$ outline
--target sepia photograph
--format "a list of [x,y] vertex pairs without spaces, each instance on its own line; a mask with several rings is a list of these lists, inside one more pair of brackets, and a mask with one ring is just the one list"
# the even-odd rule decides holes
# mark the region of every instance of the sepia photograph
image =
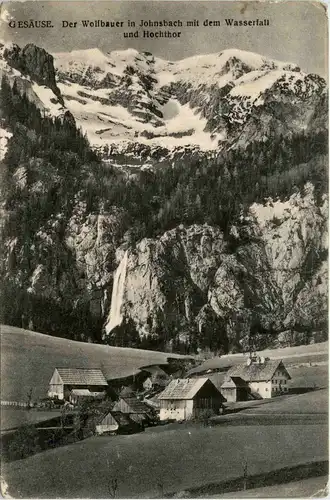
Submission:
[[120,498],[325,498],[329,495],[328,256],[328,12],[325,3],[308,1],[114,0],[78,1],[2,1],[0,8],[0,284],[1,390],[1,498],[113,499]]

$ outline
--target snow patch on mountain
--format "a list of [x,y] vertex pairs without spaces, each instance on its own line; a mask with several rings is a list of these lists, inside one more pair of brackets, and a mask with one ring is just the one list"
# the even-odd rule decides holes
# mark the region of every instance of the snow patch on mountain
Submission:
[[166,61],[147,52],[140,53],[134,49],[104,53],[97,49],[90,49],[54,54],[58,85],[64,98],[66,107],[72,112],[78,123],[87,134],[92,145],[98,147],[123,141],[145,143],[165,147],[171,150],[185,146],[198,147],[202,150],[213,150],[222,146],[222,142],[235,139],[231,135],[238,134],[253,112],[254,108],[265,106],[272,94],[281,96],[289,94],[297,97],[297,101],[310,98],[314,93],[318,93],[323,83],[301,72],[298,66],[292,63],[273,60],[254,53],[233,49],[225,50],[219,53],[193,56],[179,61]]
[[5,128],[1,127],[0,128],[0,160],[1,162],[4,158],[6,154],[7,150],[7,145],[8,141],[12,136],[13,134]]
[[46,86],[42,86],[34,83],[32,85],[32,90],[43,104],[44,106],[44,110],[54,117],[62,116],[64,111],[63,107],[58,101],[52,90]]
[[258,70],[264,71],[271,70],[284,70],[298,71],[299,69],[295,64],[269,59],[255,53],[234,49],[228,49],[218,53],[194,56],[178,61],[172,62],[159,59],[155,60],[155,72],[160,75],[160,80],[164,86],[166,79],[167,84],[176,81],[183,80],[193,85],[206,84],[211,85],[214,83],[221,87],[238,78],[245,73]]
[[111,144],[126,141],[136,141],[152,145],[161,143],[164,147],[172,148],[192,144],[197,145],[203,150],[214,149],[218,147],[218,141],[221,137],[219,134],[212,138],[205,131],[206,121],[188,105],[182,105],[175,99],[170,99],[162,105],[158,104],[158,109],[161,113],[163,125],[155,127],[150,123],[146,123],[123,106],[110,104],[109,93],[108,89],[99,89],[93,90],[77,84],[67,82],[58,84],[66,102],[66,106],[74,116],[77,123],[88,136],[93,146],[100,146],[106,143]]

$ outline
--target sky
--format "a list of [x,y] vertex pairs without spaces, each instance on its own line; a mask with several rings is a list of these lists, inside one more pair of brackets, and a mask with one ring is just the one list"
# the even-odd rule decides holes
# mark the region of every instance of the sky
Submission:
[[[159,57],[170,60],[176,60],[199,54],[216,53],[228,48],[235,48],[251,51],[273,58],[298,64],[304,71],[318,74],[327,77],[327,18],[324,6],[318,2],[296,1],[289,2],[219,1],[200,1],[140,0],[128,1],[124,0],[110,1],[59,1],[7,2],[2,3],[0,31],[1,39],[19,44],[34,43],[52,53],[97,47],[105,52],[123,49],[131,47],[141,51],[148,51]],[[169,31],[181,31],[180,38],[147,39],[143,38],[124,38],[123,33],[129,31],[127,24],[128,20],[134,20],[138,26],[142,19],[155,21],[166,20],[180,20],[184,23],[195,19],[199,21],[199,27],[190,27],[170,28]],[[30,28],[24,29],[10,28],[8,24],[10,20],[50,20],[54,28]],[[81,19],[87,20],[124,21],[124,28],[81,28]],[[225,25],[226,17],[241,20],[269,19],[270,27],[254,26],[230,27]],[[62,20],[78,22],[78,28],[62,28]],[[208,27],[202,26],[205,20],[220,21],[220,26]],[[143,28],[153,31],[165,28]]]

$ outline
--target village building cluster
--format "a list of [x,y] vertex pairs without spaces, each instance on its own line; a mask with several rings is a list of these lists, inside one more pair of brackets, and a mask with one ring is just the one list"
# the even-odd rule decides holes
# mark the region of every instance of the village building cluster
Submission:
[[140,377],[131,384],[116,380],[107,380],[100,368],[55,368],[49,384],[48,397],[63,404],[70,409],[82,404],[97,405],[102,409],[93,420],[96,434],[114,434],[120,432],[135,432],[147,426],[174,421],[197,419],[206,414],[217,415],[224,413],[226,405],[240,401],[271,398],[288,392],[288,382],[291,378],[286,368],[281,360],[273,360],[255,355],[250,355],[245,362],[232,366],[225,372],[215,369],[204,372],[192,370],[178,377],[178,373],[169,373],[168,366],[154,365],[141,369]]

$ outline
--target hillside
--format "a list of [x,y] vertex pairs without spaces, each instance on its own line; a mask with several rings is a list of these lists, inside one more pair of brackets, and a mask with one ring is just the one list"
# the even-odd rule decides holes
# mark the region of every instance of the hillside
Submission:
[[[9,326],[2,325],[0,331],[1,337],[1,399],[8,401],[19,401],[26,402],[28,391],[32,388],[32,399],[40,397],[46,397],[49,383],[55,367],[81,367],[100,368],[107,379],[121,378],[138,373],[140,368],[151,364],[166,363],[169,355],[165,353],[126,348],[114,347],[73,341],[63,338],[58,338]],[[171,353],[170,357],[180,357]]]
[[[284,360],[285,365],[299,365],[303,363],[308,363],[315,364],[327,362],[329,353],[328,346],[328,342],[322,342],[322,343],[307,345],[309,346],[286,347],[278,349],[269,349],[258,351],[258,354],[263,357],[268,357],[272,359]],[[231,366],[242,363],[242,362],[246,361],[246,354],[233,354],[231,355],[224,355],[220,357],[214,357],[207,360],[195,368],[191,369],[190,373],[195,373],[204,372],[208,370],[217,370],[221,371],[226,370]]]
[[326,425],[317,425],[259,425],[227,427],[221,426],[210,428],[193,427],[170,430],[163,429],[158,432],[152,428],[143,433],[128,436],[94,437],[70,446],[66,446],[35,455],[24,460],[6,464],[3,470],[11,494],[16,498],[18,492],[25,498],[33,497],[44,498],[62,498],[83,497],[104,498],[108,496],[109,480],[116,478],[118,482],[118,498],[150,498],[168,493],[180,492],[192,488],[236,478],[243,476],[244,460],[247,460],[249,474],[271,473],[278,468],[327,459]]

